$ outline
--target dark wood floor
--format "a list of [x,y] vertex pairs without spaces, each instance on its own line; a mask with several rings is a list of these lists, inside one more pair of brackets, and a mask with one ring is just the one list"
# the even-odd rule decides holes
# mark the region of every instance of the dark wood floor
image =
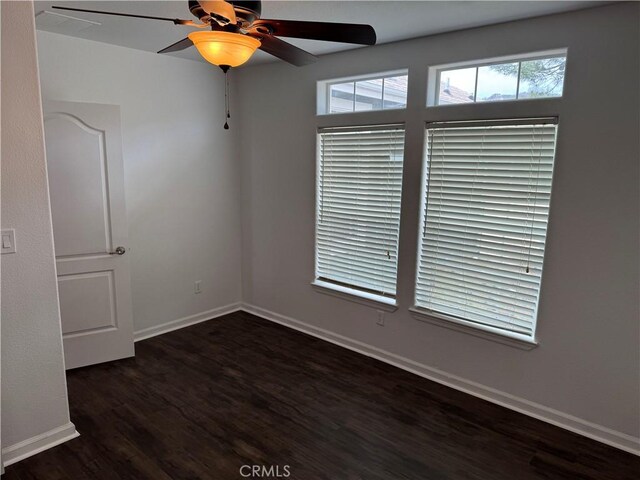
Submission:
[[282,478],[298,480],[458,479],[509,480],[546,479],[640,479],[640,458],[634,456],[429,381],[383,363],[241,312],[137,343],[137,358],[70,371],[68,377],[71,413],[81,437],[9,467],[3,480],[118,479],[203,479],[230,480],[246,478],[239,473],[242,465],[274,466],[271,476],[250,478],[276,478],[276,465]]

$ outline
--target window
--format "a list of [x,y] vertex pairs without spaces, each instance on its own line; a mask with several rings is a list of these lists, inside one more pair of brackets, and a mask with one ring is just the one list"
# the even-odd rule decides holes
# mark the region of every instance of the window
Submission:
[[522,57],[490,61],[480,63],[434,67],[430,68],[430,77],[435,86],[434,91],[429,94],[429,105],[444,105],[479,102],[489,102],[562,96],[566,62],[566,49],[552,52],[533,54]]
[[520,339],[533,340],[543,263],[550,198],[556,134],[556,119],[527,119],[516,121],[437,123],[427,124],[425,189],[415,302],[418,308],[435,316]]
[[396,274],[404,143],[404,128],[400,126],[388,126],[321,129],[319,133],[319,152],[317,176],[316,272],[317,280],[361,292],[394,299],[396,292]]
[[384,75],[380,74],[372,76],[352,78],[344,80],[319,82],[318,114],[370,111],[389,109],[405,108],[407,96],[407,82],[408,76],[405,71],[400,72],[394,72]]

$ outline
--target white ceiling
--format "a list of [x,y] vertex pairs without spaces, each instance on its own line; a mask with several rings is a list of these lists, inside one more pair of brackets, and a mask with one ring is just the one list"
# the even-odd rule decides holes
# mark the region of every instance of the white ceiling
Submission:
[[[379,44],[450,31],[596,6],[607,2],[597,1],[464,1],[362,1],[262,0],[262,18],[358,23],[370,24],[376,29]],[[79,31],[71,23],[58,26],[38,26],[39,29],[137,49],[155,52],[185,37],[194,28],[174,25],[169,22],[50,10],[53,5],[194,20],[189,11],[187,0],[175,1],[139,0],[129,1],[35,1],[35,13],[47,10],[101,23]],[[317,55],[359,47],[355,45],[294,39],[285,40]],[[250,64],[277,60],[264,52],[259,52],[250,60]],[[170,55],[202,61],[193,48]]]

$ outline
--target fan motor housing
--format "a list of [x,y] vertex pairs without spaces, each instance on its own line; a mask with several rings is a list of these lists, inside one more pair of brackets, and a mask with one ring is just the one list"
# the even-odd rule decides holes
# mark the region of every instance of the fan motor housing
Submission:
[[[228,3],[232,4],[236,13],[237,18],[239,19],[242,26],[250,25],[255,20],[260,18],[261,12],[261,1],[250,1],[228,0]],[[209,15],[201,6],[197,0],[189,0],[189,9],[195,17],[202,20],[205,17],[209,17]]]

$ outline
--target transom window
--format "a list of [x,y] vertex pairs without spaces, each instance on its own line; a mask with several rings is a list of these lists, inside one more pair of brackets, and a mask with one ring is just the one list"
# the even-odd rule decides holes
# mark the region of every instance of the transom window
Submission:
[[566,49],[514,57],[435,67],[430,68],[431,90],[428,97],[430,106],[485,102],[508,101],[562,96],[566,63]]
[[407,84],[408,76],[405,70],[385,74],[371,75],[364,77],[352,77],[347,79],[319,82],[318,114],[331,114],[405,108],[407,99]]

